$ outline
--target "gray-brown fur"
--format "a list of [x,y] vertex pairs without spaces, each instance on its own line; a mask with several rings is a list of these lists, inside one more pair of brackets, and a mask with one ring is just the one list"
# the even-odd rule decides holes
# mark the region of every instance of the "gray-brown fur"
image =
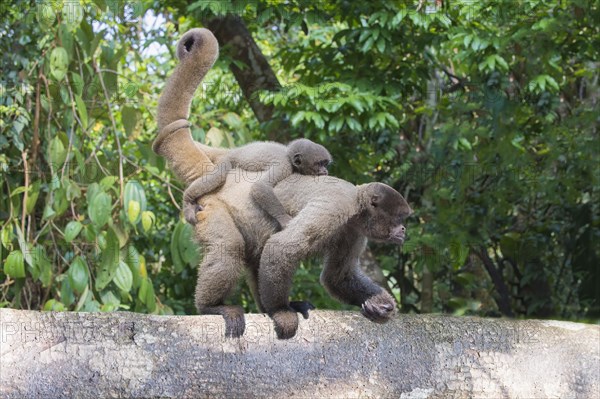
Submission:
[[[227,177],[235,168],[244,171],[263,172],[252,188],[251,196],[255,203],[269,215],[277,220],[283,230],[291,219],[273,192],[273,187],[279,182],[293,173],[297,173],[305,175],[327,175],[327,167],[331,162],[331,155],[324,147],[307,139],[298,139],[293,141],[286,146],[275,142],[255,142],[229,151],[218,166],[194,181],[184,192],[183,209],[184,217],[188,223],[195,225],[197,221],[196,214],[203,209],[197,204],[198,199],[219,188],[223,185]],[[245,175],[237,170],[236,175],[237,179],[244,179]]]
[[[357,186],[337,178],[326,176],[317,177],[291,174],[275,185],[274,192],[288,214],[293,217],[286,229],[278,232],[278,222],[266,216],[262,209],[251,201],[254,183],[261,173],[249,171],[245,180],[238,181],[230,174],[220,190],[209,193],[198,200],[204,211],[197,213],[196,237],[204,246],[204,258],[199,268],[196,292],[196,305],[200,313],[224,315],[227,336],[240,336],[244,330],[244,319],[239,306],[225,305],[225,300],[240,278],[245,274],[259,308],[272,317],[279,338],[291,338],[298,327],[297,304],[289,303],[289,294],[293,275],[301,260],[316,255],[324,257],[324,267],[320,281],[332,295],[341,301],[361,307],[362,314],[376,322],[386,321],[395,311],[395,301],[389,294],[363,274],[358,266],[358,259],[365,247],[367,239],[402,244],[405,232],[403,220],[413,212],[402,196],[390,187],[380,183],[373,183]],[[175,174],[188,184],[202,176],[205,165],[219,164],[229,151],[221,149],[215,149],[193,141],[187,126],[182,125],[176,130],[161,130],[153,146],[156,152],[166,157]],[[159,118],[164,128],[182,118],[172,110],[188,109],[190,96],[170,96],[170,107],[159,107]],[[199,62],[202,66],[217,56],[213,46],[194,47],[192,43],[190,57],[180,58],[182,64]],[[170,83],[190,81],[184,74],[194,69],[192,65],[179,65],[164,92],[173,94]],[[207,43],[212,36],[209,31],[200,31],[202,43]]]

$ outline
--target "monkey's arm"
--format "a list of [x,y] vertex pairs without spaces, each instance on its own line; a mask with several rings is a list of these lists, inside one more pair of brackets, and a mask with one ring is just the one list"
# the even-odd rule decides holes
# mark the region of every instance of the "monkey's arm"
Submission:
[[292,172],[291,164],[287,164],[275,165],[271,166],[252,187],[250,194],[253,199],[258,206],[278,221],[282,229],[286,228],[291,218],[280,201],[275,194],[273,189],[274,185],[290,175]]
[[232,168],[232,164],[228,161],[224,161],[215,169],[208,173],[202,172],[202,176],[193,181],[184,192],[183,199],[183,209],[184,217],[188,223],[195,225],[197,221],[196,218],[196,212],[203,209],[197,207],[198,199],[219,188],[224,184],[228,173]]
[[391,295],[362,272],[359,266],[359,258],[366,245],[366,238],[346,227],[348,231],[340,233],[328,248],[321,277],[321,282],[332,296],[345,303],[361,307],[362,314],[374,322],[386,322],[394,312],[396,304]]

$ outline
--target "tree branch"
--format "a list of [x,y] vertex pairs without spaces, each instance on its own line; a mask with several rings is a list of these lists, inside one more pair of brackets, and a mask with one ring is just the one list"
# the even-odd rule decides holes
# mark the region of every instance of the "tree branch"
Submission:
[[517,397],[596,397],[600,389],[600,326],[554,321],[487,319],[464,317],[402,315],[383,325],[371,323],[357,312],[313,311],[308,321],[301,318],[299,334],[291,340],[281,341],[275,338],[271,320],[264,315],[246,315],[247,333],[240,339],[225,339],[223,319],[216,316],[161,316],[122,312],[106,313],[43,312],[0,309],[2,339],[1,348],[0,397],[70,397],[87,398],[110,397],[146,398],[263,397],[473,397],[484,398]]

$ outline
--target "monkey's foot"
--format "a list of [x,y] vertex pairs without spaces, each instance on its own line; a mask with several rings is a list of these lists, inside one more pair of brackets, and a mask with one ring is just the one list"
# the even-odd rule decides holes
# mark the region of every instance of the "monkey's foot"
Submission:
[[364,302],[361,307],[361,313],[370,320],[377,323],[383,323],[389,320],[395,312],[395,302],[392,296],[386,291],[382,290],[380,293],[371,297]]
[[305,320],[309,318],[309,310],[314,310],[315,306],[309,302],[307,301],[293,301],[289,303],[289,307],[295,311],[296,312],[301,313]]
[[203,209],[202,205],[191,203],[185,203],[183,207],[183,210],[184,218],[188,223],[192,225],[196,225],[197,224],[197,220],[196,213],[202,211]]
[[298,326],[298,317],[296,311],[286,310],[282,310],[274,313],[270,316],[274,321],[276,334],[279,339],[289,339],[295,336]]

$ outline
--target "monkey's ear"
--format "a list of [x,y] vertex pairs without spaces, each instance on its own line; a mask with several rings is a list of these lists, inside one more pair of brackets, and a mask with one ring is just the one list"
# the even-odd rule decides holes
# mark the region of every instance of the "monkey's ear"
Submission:
[[302,163],[302,157],[300,153],[297,153],[293,155],[292,161],[294,166],[300,166]]
[[378,206],[380,202],[380,196],[377,194],[373,194],[371,197],[371,205],[374,207],[378,207]]

